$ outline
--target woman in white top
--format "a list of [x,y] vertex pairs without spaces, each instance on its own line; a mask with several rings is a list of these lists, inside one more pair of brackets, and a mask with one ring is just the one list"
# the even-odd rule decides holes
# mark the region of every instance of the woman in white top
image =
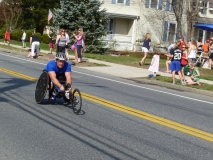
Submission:
[[189,50],[188,60],[189,62],[193,62],[195,60],[197,51],[197,44],[195,40],[192,40],[188,50]]

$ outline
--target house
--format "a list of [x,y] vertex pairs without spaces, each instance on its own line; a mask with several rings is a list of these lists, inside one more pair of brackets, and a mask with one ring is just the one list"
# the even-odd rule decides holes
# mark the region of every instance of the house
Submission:
[[[213,22],[213,0],[207,0],[203,2],[202,2],[201,6],[199,10],[199,16],[196,20],[196,23],[199,24],[212,24]],[[195,29],[195,33],[194,37],[198,39],[202,39],[203,44],[207,38],[208,39],[213,36],[213,33],[211,32],[199,29]]]
[[[177,38],[177,24],[175,15],[171,4],[173,0],[101,0],[103,4],[102,3],[101,9],[106,9],[108,15],[110,19],[108,26],[107,25],[108,33],[104,38],[104,40],[110,43],[116,43],[120,45],[114,49],[121,50],[141,50],[141,43],[146,33],[151,33],[152,47],[158,46],[167,47],[171,42],[175,42]],[[211,3],[212,0],[207,0],[200,8],[199,16],[197,23],[200,23],[205,20],[206,21],[213,22],[213,2]],[[184,37],[187,37],[187,26],[186,11],[184,11],[182,17],[182,33]],[[195,38],[203,37],[203,39],[212,35],[201,30],[195,29]]]
[[176,40],[176,35],[177,25],[174,14],[171,7],[170,3],[163,0],[103,0],[103,4],[101,8],[107,10],[107,14],[109,15],[110,21],[108,25],[108,33],[104,40],[109,42],[115,42],[119,44],[119,47],[115,48],[118,50],[141,50],[141,43],[146,33],[150,33],[152,41],[153,46],[156,45],[163,44],[164,41],[167,42],[171,41],[172,42]]

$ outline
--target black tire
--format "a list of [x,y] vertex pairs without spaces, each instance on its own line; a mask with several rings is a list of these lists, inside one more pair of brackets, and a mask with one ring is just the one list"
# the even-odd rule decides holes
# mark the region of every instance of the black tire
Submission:
[[48,88],[49,80],[47,72],[44,71],[40,76],[37,82],[35,92],[35,99],[38,104],[42,102],[42,101],[46,95],[47,90]]
[[72,96],[73,96],[72,99],[73,99],[72,104],[73,111],[75,114],[79,114],[81,112],[82,104],[82,99],[81,94],[79,89],[74,89]]

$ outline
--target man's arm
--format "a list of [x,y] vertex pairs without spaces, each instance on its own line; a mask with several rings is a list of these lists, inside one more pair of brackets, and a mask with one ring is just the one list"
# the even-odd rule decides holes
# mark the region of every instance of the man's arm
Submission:
[[32,37],[30,37],[30,46],[32,43]]
[[72,72],[65,72],[66,82],[68,84],[72,85]]

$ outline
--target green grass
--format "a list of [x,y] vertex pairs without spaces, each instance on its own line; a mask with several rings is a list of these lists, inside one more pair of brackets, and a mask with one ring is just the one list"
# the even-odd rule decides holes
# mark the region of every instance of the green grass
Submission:
[[[199,89],[203,90],[212,91],[213,91],[213,85],[205,84],[207,83],[202,83],[202,84],[201,86],[195,85],[185,85],[188,87]],[[152,80],[155,80],[163,82],[172,83],[172,77],[161,76],[157,76]],[[181,85],[180,80],[178,79],[176,79],[176,85]],[[143,78],[141,79],[151,79],[147,77]]]

